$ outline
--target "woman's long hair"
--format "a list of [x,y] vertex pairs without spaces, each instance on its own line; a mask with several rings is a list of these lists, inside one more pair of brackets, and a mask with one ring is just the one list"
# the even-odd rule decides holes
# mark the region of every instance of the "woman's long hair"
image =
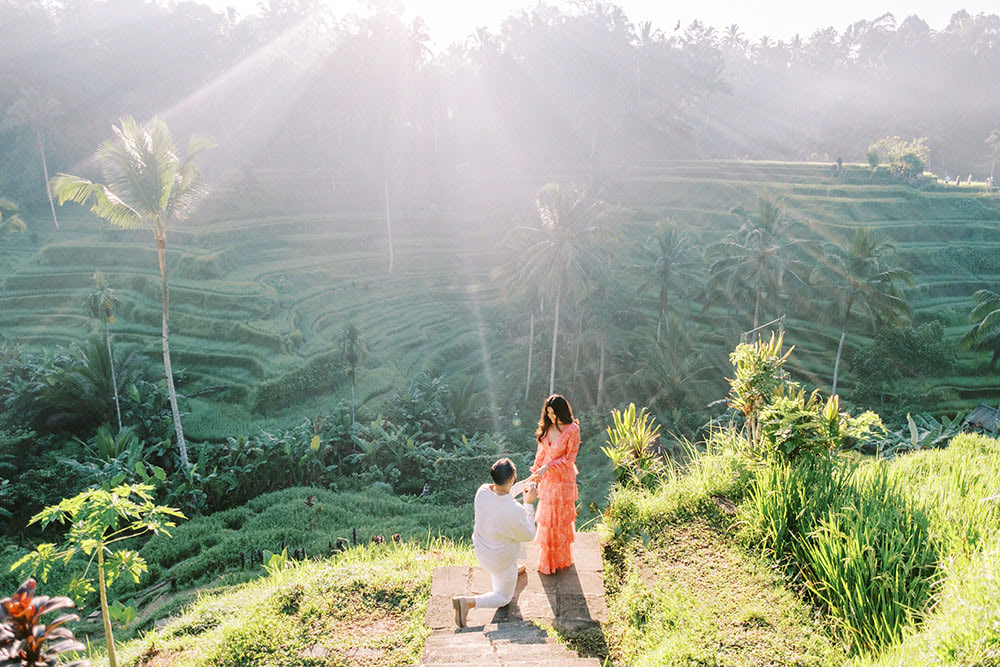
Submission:
[[563,424],[569,424],[575,422],[570,404],[562,395],[557,394],[553,394],[545,400],[542,409],[536,432],[536,441],[540,442],[542,438],[547,432],[549,428],[553,423],[548,416],[548,407],[552,407],[558,421]]

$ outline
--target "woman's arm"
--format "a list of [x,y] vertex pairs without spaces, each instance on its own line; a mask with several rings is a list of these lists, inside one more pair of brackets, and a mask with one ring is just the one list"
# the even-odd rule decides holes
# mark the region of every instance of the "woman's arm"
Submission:
[[541,462],[543,457],[544,451],[542,444],[539,442],[537,445],[536,454],[533,465],[530,468],[531,472],[536,472],[541,466]]
[[560,438],[562,453],[547,464],[547,468],[559,471],[564,471],[574,464],[579,449],[580,441],[580,435],[579,426],[574,423],[567,426]]

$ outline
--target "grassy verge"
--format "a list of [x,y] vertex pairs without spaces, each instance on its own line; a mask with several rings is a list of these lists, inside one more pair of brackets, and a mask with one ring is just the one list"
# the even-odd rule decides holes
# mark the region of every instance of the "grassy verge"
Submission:
[[[164,626],[118,646],[119,664],[125,667],[173,665],[202,666],[217,665],[315,667],[330,665],[414,665],[428,632],[422,625],[434,567],[471,562],[471,551],[441,538],[427,542],[360,546],[331,558],[307,561],[254,582],[206,591]],[[95,667],[108,664],[103,655],[91,655]]]
[[718,439],[709,451],[693,458],[684,473],[675,473],[655,490],[615,489],[603,527],[611,541],[606,579],[610,620],[605,629],[610,657],[616,664],[639,665],[723,664],[728,665],[836,665],[845,662],[844,650],[831,639],[814,611],[767,562],[752,556],[730,535],[736,504],[742,501],[754,473],[734,451]]

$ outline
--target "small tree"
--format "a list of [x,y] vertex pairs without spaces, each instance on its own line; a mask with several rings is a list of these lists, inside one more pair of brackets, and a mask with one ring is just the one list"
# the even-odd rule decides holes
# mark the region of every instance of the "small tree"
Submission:
[[112,550],[111,545],[149,532],[170,535],[167,529],[176,525],[170,518],[186,518],[178,509],[154,504],[152,496],[153,486],[144,484],[121,485],[111,489],[91,489],[44,509],[32,518],[28,525],[38,523],[43,528],[53,523],[70,524],[64,545],[42,544],[14,564],[10,570],[30,567],[44,582],[55,562],[67,563],[80,552],[89,559],[83,576],[75,578],[71,584],[72,594],[85,595],[94,591],[92,580],[86,576],[96,556],[99,596],[110,667],[118,667],[106,591],[120,575],[128,573],[138,583],[141,573],[147,570],[145,561],[135,550]]
[[901,178],[912,179],[919,177],[923,172],[929,158],[929,150],[926,137],[914,138],[909,141],[904,140],[897,136],[884,138],[870,145],[866,154],[874,169],[881,163],[888,163],[890,171]]
[[118,429],[120,433],[122,429],[121,413],[118,388],[110,336],[110,325],[114,320],[114,311],[119,302],[115,290],[108,286],[101,271],[96,271],[93,277],[95,289],[87,298],[86,302],[90,315],[103,323],[105,341],[107,349],[114,399]]
[[349,323],[344,329],[340,339],[340,348],[342,357],[348,368],[348,372],[351,382],[351,412],[352,426],[355,422],[355,390],[357,369],[367,354],[368,350],[367,343],[361,335],[359,329],[355,323]]

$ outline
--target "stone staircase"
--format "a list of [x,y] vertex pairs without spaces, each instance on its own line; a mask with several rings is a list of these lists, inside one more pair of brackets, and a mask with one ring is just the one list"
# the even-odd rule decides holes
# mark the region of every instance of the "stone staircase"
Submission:
[[607,618],[602,571],[601,549],[597,535],[592,533],[578,533],[573,547],[574,565],[553,575],[540,575],[535,568],[538,561],[538,548],[532,542],[527,545],[527,572],[519,576],[512,603],[501,609],[470,609],[467,628],[459,629],[455,625],[452,597],[474,595],[489,591],[490,578],[481,568],[463,566],[438,568],[433,575],[431,593],[425,621],[432,631],[425,644],[420,663],[425,667],[439,667],[447,665],[469,665],[525,667],[600,667],[601,661],[596,658],[582,658],[553,639],[532,621],[541,621],[561,629],[582,630],[597,626]]

